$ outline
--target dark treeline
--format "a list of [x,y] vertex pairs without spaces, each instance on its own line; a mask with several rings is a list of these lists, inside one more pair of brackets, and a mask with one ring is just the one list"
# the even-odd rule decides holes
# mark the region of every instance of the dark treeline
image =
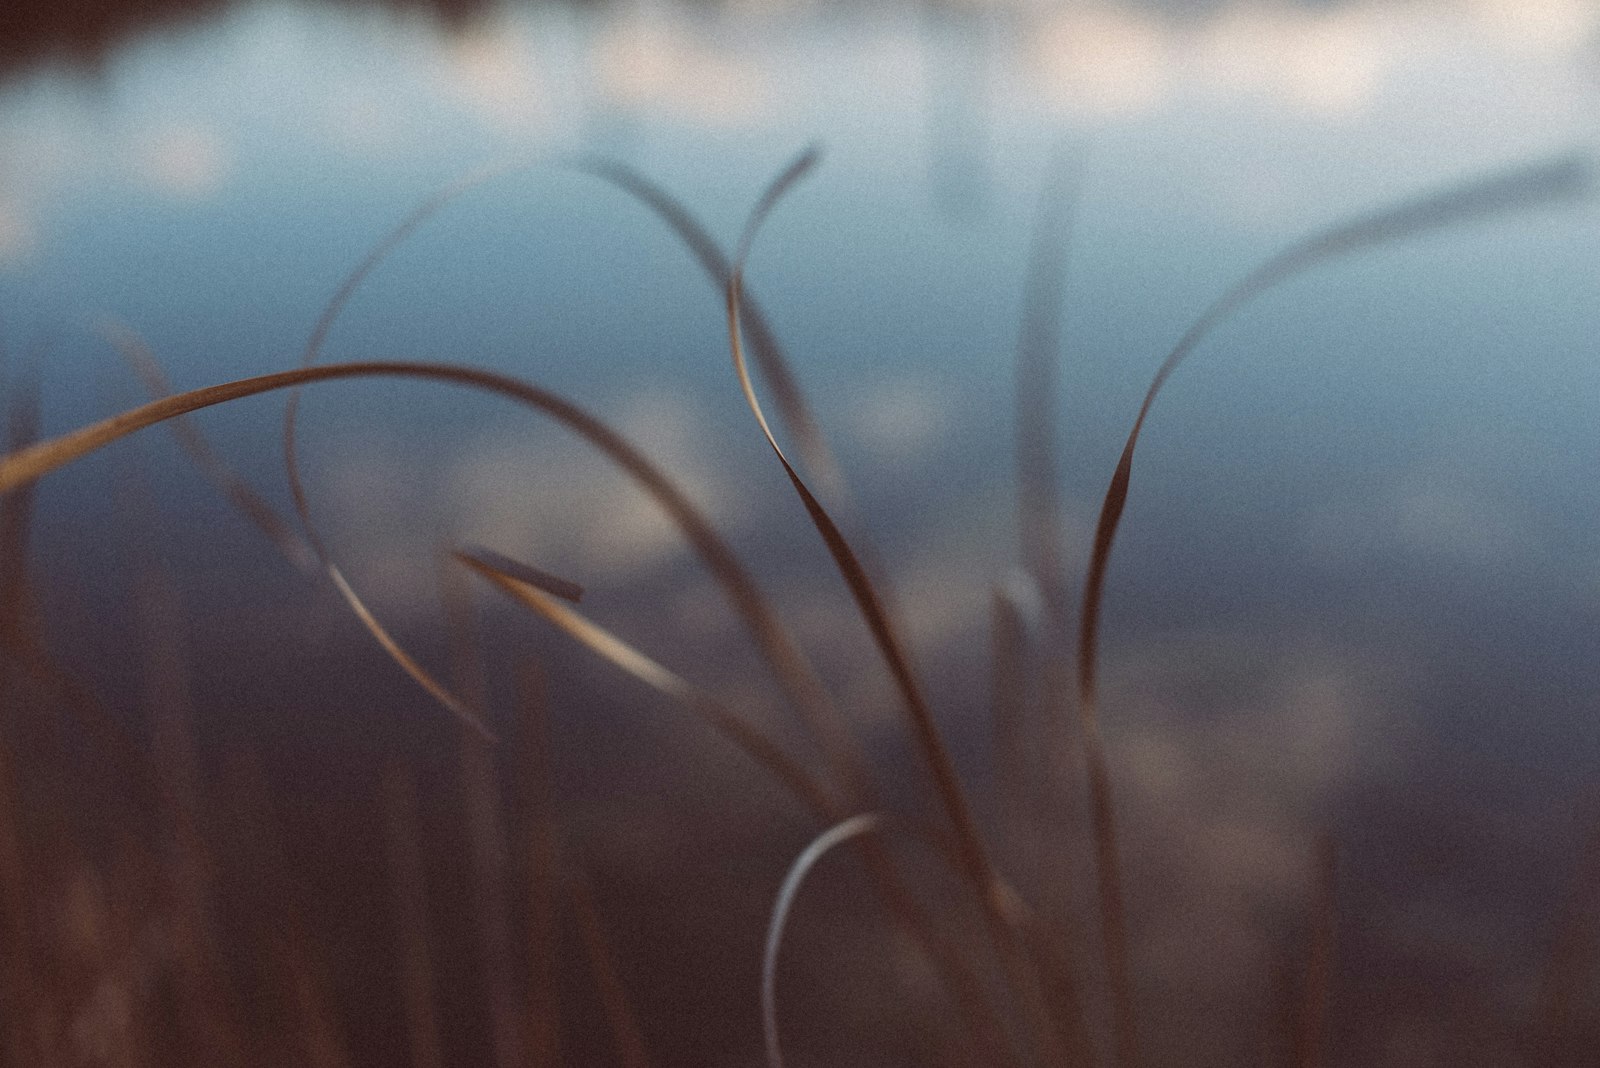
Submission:
[[[0,5],[0,80],[47,62],[92,69],[123,43],[144,34],[189,25],[214,17],[249,0],[8,0]],[[322,0],[322,2],[389,9],[396,13],[431,17],[446,27],[462,25],[493,5],[493,0]]]

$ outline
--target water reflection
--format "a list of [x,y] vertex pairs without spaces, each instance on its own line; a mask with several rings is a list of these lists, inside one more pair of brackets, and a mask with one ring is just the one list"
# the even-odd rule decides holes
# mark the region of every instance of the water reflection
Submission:
[[[1065,638],[1105,484],[1149,374],[1194,315],[1266,256],[1307,231],[1458,177],[1594,142],[1596,7],[1581,2],[1001,4],[231,5],[125,9],[126,27],[13,3],[0,18],[0,382],[26,416],[26,382],[40,381],[47,434],[131,405],[140,391],[101,332],[112,318],[144,337],[182,388],[290,367],[339,280],[415,205],[477,166],[518,163],[448,203],[374,271],[328,337],[325,359],[439,358],[533,378],[593,408],[668,469],[748,561],[858,730],[894,811],[937,812],[883,665],[731,381],[720,293],[667,225],[577,162],[610,157],[662,184],[728,251],[763,183],[805,143],[824,142],[826,163],[773,215],[748,275],[851,479],[916,655],[1002,866],[1062,941],[1096,1049],[1109,1051],[1079,747],[1061,709]],[[1594,204],[1481,222],[1329,266],[1260,300],[1184,367],[1151,417],[1108,589],[1102,714],[1121,813],[1136,999],[1148,1063],[1234,1064],[1297,1048],[1318,834],[1341,846],[1327,1064],[1586,1063],[1600,1020],[1580,996],[1592,887],[1576,873],[1595,814],[1592,648],[1600,600],[1593,296],[1600,272]],[[8,1065],[58,1062],[247,1063],[496,1063],[527,997],[531,1049],[561,1048],[564,1063],[616,1063],[611,978],[657,1063],[751,1064],[760,1052],[756,984],[764,915],[785,866],[817,829],[769,773],[658,696],[495,601],[483,600],[484,699],[500,732],[510,923],[532,932],[507,960],[482,946],[482,872],[496,867],[482,779],[449,722],[373,645],[325,583],[308,582],[232,514],[174,443],[155,431],[46,480],[34,505],[7,498],[0,563],[28,558],[32,595],[4,597],[6,764],[22,809],[0,808],[2,919],[23,931],[33,972],[0,965],[45,1046],[9,1038]],[[301,445],[314,512],[353,584],[431,667],[474,675],[440,608],[438,548],[479,543],[582,582],[595,620],[713,693],[793,752],[814,754],[734,613],[656,508],[574,441],[464,393],[377,382],[308,392]],[[797,1064],[982,1063],[941,971],[885,917],[868,874],[844,860],[809,884],[784,953],[783,1032]],[[172,678],[188,672],[201,812],[108,765],[83,689],[175,775]],[[208,440],[286,516],[276,404],[250,401],[199,418]],[[1043,234],[1031,303],[1061,313],[1022,344],[1065,354],[1023,406],[1028,500],[1016,519],[1012,372],[1034,237]],[[896,844],[986,991],[1005,977],[936,850]],[[170,570],[185,644],[153,640],[148,573]],[[160,1004],[197,1005],[193,977],[216,968],[232,1001],[163,1031]],[[542,661],[549,731],[526,712],[528,650]],[[989,738],[997,684],[1011,685],[1013,742]],[[554,852],[589,878],[569,888],[537,878]],[[1040,190],[1063,198],[1071,227],[1039,224]],[[172,834],[199,825],[205,865]]]

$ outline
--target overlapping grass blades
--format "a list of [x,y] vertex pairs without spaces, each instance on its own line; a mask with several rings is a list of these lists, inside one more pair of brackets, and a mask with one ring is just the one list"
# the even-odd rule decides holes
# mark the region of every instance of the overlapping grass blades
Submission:
[[904,642],[872,580],[834,520],[803,479],[778,442],[757,397],[744,354],[741,325],[743,272],[754,240],[766,218],[787,192],[811,170],[821,155],[815,147],[800,154],[768,186],[750,214],[736,251],[726,290],[726,310],[730,350],[736,374],[749,409],[837,566],[899,691],[918,750],[932,777],[943,811],[953,831],[957,865],[978,900],[993,945],[1006,974],[1008,986],[1026,1020],[1036,1054],[1049,1058],[1056,1040],[1034,979],[1026,966],[1017,932],[1011,927],[1002,904],[1002,882],[992,864],[952,760],[935,723]]

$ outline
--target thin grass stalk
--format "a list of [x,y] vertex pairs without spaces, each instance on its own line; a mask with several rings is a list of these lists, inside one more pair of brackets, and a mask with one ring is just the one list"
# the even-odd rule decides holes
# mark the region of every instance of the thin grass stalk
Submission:
[[1211,331],[1252,298],[1310,268],[1349,253],[1490,216],[1578,197],[1591,189],[1591,169],[1585,156],[1574,154],[1520,166],[1435,193],[1426,194],[1315,233],[1275,255],[1218,298],[1182,335],[1158,368],[1138,411],[1101,506],[1085,583],[1078,641],[1079,715],[1086,748],[1105,955],[1114,1006],[1118,1068],[1132,1068],[1138,1061],[1126,945],[1126,929],[1111,788],[1097,712],[1097,684],[1099,625],[1107,567],[1128,494],[1134,450],[1155,398],[1174,371]]
[[1597,960],[1600,956],[1600,828],[1589,834],[1567,893],[1541,978],[1534,1020],[1534,1053],[1540,1064],[1551,1066],[1579,1065],[1573,1029],[1573,1017],[1593,984]]
[[617,1061],[621,1068],[649,1068],[650,1058],[631,999],[617,969],[616,960],[588,879],[579,865],[569,859],[563,864],[564,886],[576,920],[587,963],[611,1031]]
[[[397,665],[447,710],[490,741],[493,735],[467,704],[421,665],[381,623],[336,565],[314,521],[300,471],[297,430],[301,392],[299,386],[292,388],[286,401],[282,433],[283,458],[294,509],[306,542],[316,560],[359,621]],[[523,164],[507,163],[480,168],[432,194],[381,239],[365,255],[339,285],[318,317],[301,356],[300,369],[310,368],[318,361],[327,337],[337,319],[369,275],[429,219],[462,194]]]
[[265,944],[265,973],[257,987],[258,997],[275,997],[277,1012],[271,1032],[296,1051],[288,1054],[291,1062],[311,1068],[349,1068],[349,1059],[314,943],[308,932],[299,889],[286,874],[291,870],[281,824],[273,808],[268,781],[256,752],[244,752],[231,776],[237,825],[234,837],[246,850],[245,887],[253,894],[248,913],[259,928]]
[[[753,361],[771,394],[778,419],[793,441],[801,468],[809,474],[832,511],[843,518],[845,527],[855,532],[857,551],[887,601],[888,578],[869,546],[865,524],[842,469],[810,407],[768,319],[753,295],[744,293],[743,323]],[[719,293],[725,291],[733,266],[702,224],[678,200],[635,170],[613,160],[593,159],[582,163],[579,169],[611,183],[638,200],[669,226],[698,262]]]
[[1049,165],[1036,210],[1028,268],[1026,273],[1014,374],[1016,425],[1016,471],[1019,549],[1022,565],[1037,585],[1054,622],[1064,621],[1067,612],[1064,585],[1066,549],[1063,525],[1059,461],[1061,354],[1063,331],[1063,290],[1074,200],[1067,152],[1060,146]]
[[1020,1001],[1042,1051],[1045,1046],[1043,1012],[1032,980],[1026,973],[1015,934],[1009,928],[997,897],[998,880],[979,834],[961,783],[923,694],[905,647],[873,584],[842,533],[778,444],[755,392],[745,358],[741,334],[741,288],[745,262],[760,225],[780,199],[816,162],[819,154],[813,148],[801,154],[767,188],[751,214],[739,244],[726,293],[726,310],[731,356],[747,405],[843,576],[900,693],[919,750],[933,778],[936,791],[955,834],[960,868],[977,896],[1013,993]]
[[[873,578],[885,606],[893,606],[893,597],[887,569],[881,565],[867,535],[867,527],[843,473],[766,316],[752,295],[742,294],[743,327],[756,368],[772,394],[777,417],[794,441],[799,464],[813,477],[823,497],[856,535],[856,551],[865,571]],[[579,169],[612,184],[639,201],[669,227],[699,263],[720,294],[725,292],[735,267],[692,213],[662,188],[625,165],[606,159],[591,159],[579,164]],[[823,717],[813,729],[819,743],[834,756],[835,763],[854,764],[865,772],[866,765],[858,742],[832,707],[818,709]],[[877,804],[875,792],[863,778],[864,789],[854,800],[854,808],[874,808]]]
[[[719,575],[782,685],[838,775],[858,794],[858,802],[865,806],[873,805],[875,795],[863,756],[817,675],[752,583],[735,562],[733,570],[721,569]],[[397,664],[452,713],[465,720],[467,709],[390,636],[339,570],[314,526],[297,459],[296,430],[300,391],[293,390],[286,405],[283,432],[285,466],[295,509],[309,544],[352,611]],[[503,167],[482,171],[436,193],[381,240],[343,281],[317,321],[302,356],[302,370],[311,367],[319,358],[328,333],[355,292],[378,265],[428,219],[458,194],[509,168]],[[787,371],[779,354],[773,360],[774,373],[782,376]],[[720,569],[708,559],[714,573]],[[789,392],[798,399],[797,388]]]
[[238,1031],[212,906],[213,860],[203,834],[201,780],[192,732],[193,708],[185,656],[180,635],[182,614],[173,580],[157,561],[151,560],[141,589],[140,608],[147,651],[146,674],[152,733],[152,767],[163,786],[162,799],[168,827],[174,831],[164,856],[175,895],[173,948],[179,963],[177,985],[187,1008],[181,1013],[182,1027],[192,1032],[194,1044],[206,1064],[242,1066],[246,1063],[245,1045]]
[[[473,876],[473,901],[478,937],[478,956],[489,1021],[493,1068],[522,1068],[525,1056],[511,950],[512,940],[506,893],[507,846],[501,813],[501,786],[493,748],[474,732],[460,732],[459,757]],[[473,611],[471,591],[465,586],[465,577],[441,559],[439,571],[457,692],[463,695],[480,720],[487,722],[487,679]]]
[[0,996],[7,1007],[7,1025],[0,1028],[0,1048],[10,1066],[36,1065],[52,1068],[57,1061],[48,1043],[46,1022],[50,1016],[35,956],[35,934],[32,914],[34,905],[30,889],[38,872],[30,862],[22,821],[23,808],[13,764],[19,754],[13,749],[14,737],[10,732],[0,745],[0,926],[6,947],[0,955]]
[[868,813],[853,816],[828,828],[810,842],[794,861],[784,877],[774,903],[767,930],[762,961],[761,996],[763,1032],[768,1068],[783,1068],[777,1009],[776,981],[779,952],[788,917],[805,877],[823,856],[836,847],[854,838],[877,830],[883,821],[879,814]]
[[785,752],[782,746],[749,720],[700,687],[693,684],[531,583],[523,582],[473,554],[457,553],[455,558],[518,603],[526,607],[611,664],[687,709],[715,732],[726,738],[784,785],[817,817],[825,821],[838,811],[838,805],[824,784]]
[[443,1068],[444,1062],[435,1001],[432,957],[429,945],[430,928],[422,850],[416,820],[416,794],[414,777],[410,769],[398,762],[387,766],[382,781],[382,804],[385,841],[395,920],[395,944],[400,960],[401,989],[411,1068]]
[[[175,438],[204,477],[214,485],[236,511],[259,530],[290,564],[303,571],[314,570],[318,562],[309,545],[261,494],[256,491],[228,464],[194,423],[184,417],[177,417],[169,425]],[[133,369],[151,400],[157,400],[177,392],[149,345],[128,325],[113,319],[107,319],[100,324],[100,333]]]
[[518,766],[528,873],[527,892],[528,924],[527,937],[529,982],[525,1015],[528,1068],[558,1068],[561,1062],[561,1032],[559,898],[561,880],[550,748],[548,707],[543,675],[532,661],[521,663],[516,677],[520,720]]
[[1316,886],[1311,915],[1311,927],[1306,956],[1300,1007],[1294,1037],[1293,1068],[1322,1068],[1326,1061],[1326,1025],[1334,959],[1337,924],[1337,856],[1332,836],[1321,835],[1317,844],[1316,859]]

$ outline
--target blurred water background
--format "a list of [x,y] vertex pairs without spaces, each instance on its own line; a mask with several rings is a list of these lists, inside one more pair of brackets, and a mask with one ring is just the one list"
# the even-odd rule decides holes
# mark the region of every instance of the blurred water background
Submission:
[[[824,156],[762,230],[747,275],[843,463],[945,725],[1008,864],[1093,929],[1075,757],[1062,755],[1051,818],[1008,822],[991,774],[989,633],[994,589],[1037,602],[1018,572],[1013,371],[1040,203],[1064,205],[1058,441],[1066,588],[1075,603],[1101,493],[1151,374],[1186,326],[1227,287],[1289,241],[1370,208],[1508,165],[1596,147],[1600,116],[1600,6],[1581,0],[722,2],[40,4],[12,0],[0,17],[0,375],[11,399],[36,382],[49,435],[142,401],[138,380],[105,337],[110,323],[142,336],[180,389],[294,367],[323,306],[369,249],[431,194],[482,166],[514,165],[453,199],[379,266],[330,332],[325,359],[435,359],[494,368],[554,388],[612,421],[687,484],[776,597],[910,809],[926,796],[888,680],[839,580],[745,407],[730,369],[720,293],[661,219],[578,164],[599,157],[626,165],[677,197],[729,251],[765,183],[808,144]],[[1600,362],[1595,361],[1600,209],[1588,199],[1471,223],[1319,267],[1249,304],[1184,365],[1152,413],[1107,591],[1103,718],[1121,810],[1141,1025],[1150,1064],[1251,1064],[1276,1043],[1282,976],[1302,935],[1319,832],[1339,843],[1339,923],[1326,1064],[1556,1064],[1538,1037],[1563,920],[1584,897],[1581,862],[1600,815],[1596,638],[1600,636]],[[469,919],[474,891],[444,842],[460,837],[455,724],[378,651],[330,588],[289,568],[157,428],[50,477],[40,487],[28,564],[42,635],[117,714],[139,724],[151,700],[143,575],[169,575],[205,781],[256,760],[272,790],[335,1004],[332,1047],[354,1066],[416,1064],[402,1025],[383,845],[371,815],[383,766],[409,760],[421,784],[446,1062],[508,1065]],[[313,509],[353,584],[426,660],[443,665],[438,546],[480,543],[584,583],[587,611],[653,655],[794,735],[731,612],[654,508],[572,439],[499,401],[426,384],[358,381],[308,391],[300,447]],[[496,722],[509,721],[511,664],[534,650],[548,682],[558,825],[587,868],[655,1064],[758,1064],[758,941],[783,868],[816,830],[758,769],[650,693],[480,590]],[[841,861],[798,914],[783,1003],[795,1064],[931,1064],[942,997],[913,950],[892,940]],[[288,515],[278,394],[203,413],[196,421],[221,454]],[[617,1063],[571,929],[558,970],[566,1063]],[[1575,1065],[1600,1043],[1593,982],[1560,1026]],[[232,983],[249,1001],[255,952],[241,939]],[[1089,935],[1074,951],[1091,991],[1099,986]],[[513,990],[543,974],[518,955]],[[1034,655],[1069,664],[1062,642]]]

